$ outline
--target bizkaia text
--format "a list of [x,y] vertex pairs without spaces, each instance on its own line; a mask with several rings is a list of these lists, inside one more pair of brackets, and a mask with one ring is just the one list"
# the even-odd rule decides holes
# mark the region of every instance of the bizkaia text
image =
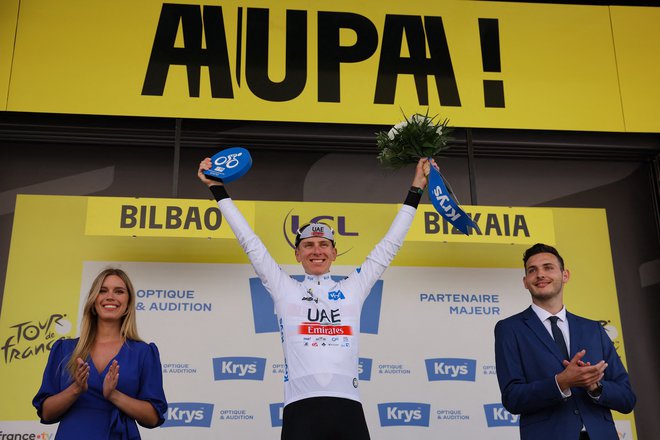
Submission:
[[[470,227],[469,230],[477,235],[515,237],[521,236],[530,237],[530,229],[525,216],[520,214],[513,215],[497,213],[476,213],[472,214],[468,213],[476,225],[476,228]],[[424,219],[425,233],[429,234],[459,235],[463,233],[452,226],[436,212],[424,212]]]
[[[308,34],[309,12],[304,10],[286,10],[286,24],[271,24],[269,18],[270,9],[246,7],[245,31],[243,28],[243,7],[238,8],[236,28],[230,31],[236,33],[235,59],[231,60],[227,37],[227,30],[221,6],[164,3],[162,7],[142,90],[142,95],[163,96],[170,65],[186,66],[190,97],[199,97],[201,66],[208,67],[212,98],[234,98],[232,71],[236,72],[236,84],[240,87],[243,51],[243,32],[245,36],[245,84],[256,97],[273,102],[291,101],[301,95],[307,84],[308,74]],[[419,105],[429,105],[428,79],[434,77],[440,105],[461,107],[461,102],[443,23],[442,17],[386,14],[381,35],[373,21],[363,15],[347,12],[319,11],[316,15],[318,65],[318,102],[340,102],[341,65],[345,63],[359,63],[372,57],[380,46],[379,60],[373,100],[374,104],[394,104],[398,75],[413,75]],[[269,29],[285,26],[284,76],[281,81],[273,81],[269,76]],[[340,34],[346,30],[353,31],[357,37],[353,45],[340,44]],[[179,28],[183,37],[183,47],[174,47]]]

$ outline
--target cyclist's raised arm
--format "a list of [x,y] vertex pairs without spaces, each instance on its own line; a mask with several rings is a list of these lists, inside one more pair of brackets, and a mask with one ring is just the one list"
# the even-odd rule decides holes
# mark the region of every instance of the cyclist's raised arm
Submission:
[[277,286],[285,285],[292,282],[291,277],[283,271],[270,255],[262,242],[249,225],[247,221],[230,198],[224,185],[220,182],[210,179],[202,172],[211,168],[211,158],[205,158],[200,164],[198,171],[198,178],[208,186],[218,204],[223,217],[227,222],[235,235],[239,243],[247,255],[255,271],[270,294],[274,297],[275,292],[281,292],[285,289],[277,289]]
[[356,280],[362,285],[363,289],[370,289],[389,265],[402,245],[415,215],[417,207],[421,199],[421,195],[428,182],[428,176],[431,166],[437,169],[437,165],[433,159],[422,158],[417,163],[413,180],[403,205],[397,214],[384,238],[378,243],[368,256],[355,276]]

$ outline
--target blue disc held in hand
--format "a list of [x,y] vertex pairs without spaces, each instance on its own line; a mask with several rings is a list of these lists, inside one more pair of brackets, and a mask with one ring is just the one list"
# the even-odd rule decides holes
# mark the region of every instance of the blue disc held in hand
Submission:
[[239,147],[233,147],[220,151],[211,157],[212,165],[210,169],[202,172],[210,179],[226,183],[233,181],[243,176],[251,167],[252,163],[252,159],[249,153],[245,148]]

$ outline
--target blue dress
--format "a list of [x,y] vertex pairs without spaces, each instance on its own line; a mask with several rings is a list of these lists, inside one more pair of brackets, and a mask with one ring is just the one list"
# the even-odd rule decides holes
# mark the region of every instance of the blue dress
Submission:
[[[60,423],[56,435],[57,440],[81,439],[135,440],[140,438],[136,421],[123,413],[103,396],[103,382],[112,360],[108,364],[100,375],[89,356],[87,360],[90,366],[87,392],[83,393],[59,420],[47,422],[42,419],[42,405],[47,398],[64,390],[72,383],[66,365],[78,341],[77,339],[60,339],[52,347],[44,374],[42,384],[33,402],[42,423]],[[127,340],[115,357],[120,367],[120,374],[116,389],[131,397],[150,402],[154,407],[159,417],[158,427],[164,422],[164,416],[167,409],[167,404],[163,389],[162,372],[158,349],[155,344]]]

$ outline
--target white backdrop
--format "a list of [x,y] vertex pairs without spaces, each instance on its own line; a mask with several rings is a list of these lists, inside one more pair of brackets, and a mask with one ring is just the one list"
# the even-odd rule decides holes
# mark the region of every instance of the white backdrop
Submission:
[[[372,292],[372,296],[382,294],[380,305],[367,302],[363,311],[371,325],[364,325],[360,343],[360,391],[371,438],[380,440],[458,438],[519,439],[517,418],[502,408],[495,372],[493,327],[498,320],[523,310],[529,305],[529,293],[521,286],[522,269],[411,267],[390,267],[382,277],[382,292]],[[164,426],[151,430],[140,428],[143,439],[280,439],[284,365],[279,336],[276,331],[255,330],[255,306],[265,323],[275,310],[254,305],[254,298],[263,299],[263,291],[251,292],[250,280],[256,278],[251,266],[239,264],[108,262],[88,261],[83,264],[80,294],[80,308],[95,275],[106,267],[120,267],[129,274],[138,293],[138,325],[141,337],[148,342],[155,342],[160,350],[166,396],[170,405]],[[0,435],[30,432],[34,439],[47,440],[54,438],[57,425],[42,425],[35,421],[4,421],[0,426]],[[630,421],[616,421],[620,439],[633,439]],[[352,271],[351,267],[335,266],[332,274],[345,275]],[[291,275],[300,274],[300,266],[282,266]]]
[[[529,293],[521,286],[522,269],[391,267],[383,275],[381,310],[371,306],[366,312],[379,323],[377,334],[362,334],[360,344],[361,368],[360,387],[362,400],[372,438],[393,440],[412,435],[416,439],[461,438],[518,439],[517,418],[501,408],[494,363],[493,328],[498,320],[522,310],[529,305]],[[154,430],[141,429],[144,439],[216,438],[279,439],[283,385],[283,358],[278,332],[255,333],[254,311],[249,279],[256,277],[250,265],[234,264],[86,262],[83,269],[81,303],[94,276],[107,266],[120,267],[128,272],[138,292],[138,326],[143,339],[157,344],[161,354],[165,389],[170,408],[165,426]],[[224,380],[215,380],[213,358],[224,360]],[[348,274],[353,268],[337,266],[332,271],[338,275]],[[284,266],[290,275],[300,274],[300,266]],[[216,360],[219,374],[223,373],[221,360]],[[432,375],[427,370],[427,359]]]

